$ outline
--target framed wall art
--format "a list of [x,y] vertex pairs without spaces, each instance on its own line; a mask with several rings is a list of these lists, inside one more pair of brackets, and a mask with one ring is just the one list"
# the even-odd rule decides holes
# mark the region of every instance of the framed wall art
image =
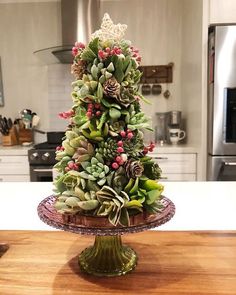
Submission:
[[0,107],[3,106],[4,106],[4,99],[3,86],[2,75],[1,60],[1,56],[0,59]]

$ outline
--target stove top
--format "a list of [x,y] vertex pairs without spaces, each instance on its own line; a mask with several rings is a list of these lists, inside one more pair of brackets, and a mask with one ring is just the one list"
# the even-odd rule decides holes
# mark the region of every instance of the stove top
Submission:
[[55,143],[41,142],[43,143],[36,144],[33,148],[28,150],[28,158],[30,165],[54,165],[56,162],[55,158],[56,156],[56,147],[61,144]]
[[41,143],[34,145],[34,149],[46,149],[55,150],[56,148],[59,144],[53,143],[44,142],[42,143]]

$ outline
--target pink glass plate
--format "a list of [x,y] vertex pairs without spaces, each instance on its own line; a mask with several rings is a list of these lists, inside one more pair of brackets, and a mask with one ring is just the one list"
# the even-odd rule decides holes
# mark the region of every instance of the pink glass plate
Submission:
[[54,207],[56,197],[52,195],[40,202],[38,206],[38,214],[41,220],[47,224],[58,229],[75,233],[81,234],[101,236],[109,236],[120,235],[128,233],[134,233],[144,231],[152,228],[157,227],[167,222],[172,218],[175,213],[175,206],[172,201],[167,198],[163,196],[161,200],[163,207],[160,213],[157,213],[157,216],[154,221],[147,222],[127,227],[118,226],[116,227],[90,227],[83,225],[67,224],[63,223],[62,214],[58,213]]

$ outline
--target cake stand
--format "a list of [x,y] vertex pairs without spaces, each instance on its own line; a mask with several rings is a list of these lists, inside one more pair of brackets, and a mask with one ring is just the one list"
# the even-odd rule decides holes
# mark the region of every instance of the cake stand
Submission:
[[175,207],[172,201],[165,197],[162,197],[161,202],[163,206],[160,213],[155,216],[155,220],[150,220],[148,219],[141,223],[132,226],[124,227],[120,226],[114,227],[96,227],[73,224],[66,224],[63,221],[62,215],[55,210],[54,205],[56,198],[55,196],[49,196],[42,201],[38,206],[38,214],[41,220],[47,224],[58,229],[79,234],[95,235],[95,240],[94,245],[83,250],[79,256],[79,266],[83,272],[99,276],[114,276],[123,275],[133,270],[137,264],[137,253],[130,247],[122,244],[121,235],[128,233],[135,233],[150,229],[164,224],[172,218],[175,212]]

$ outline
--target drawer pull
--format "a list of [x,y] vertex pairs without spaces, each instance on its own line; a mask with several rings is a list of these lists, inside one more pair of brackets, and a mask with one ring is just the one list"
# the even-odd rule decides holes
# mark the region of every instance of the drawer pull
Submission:
[[43,169],[40,168],[38,169],[33,169],[34,172],[40,172],[38,173],[48,172],[52,172],[52,171],[51,167],[50,169],[45,169],[41,168]]
[[229,166],[236,166],[236,162],[224,162],[224,165]]
[[165,180],[163,179],[168,179],[168,177],[160,177],[160,179]]
[[163,160],[168,160],[168,157],[153,157],[154,159]]
[[3,178],[0,178],[0,182],[3,181]]

